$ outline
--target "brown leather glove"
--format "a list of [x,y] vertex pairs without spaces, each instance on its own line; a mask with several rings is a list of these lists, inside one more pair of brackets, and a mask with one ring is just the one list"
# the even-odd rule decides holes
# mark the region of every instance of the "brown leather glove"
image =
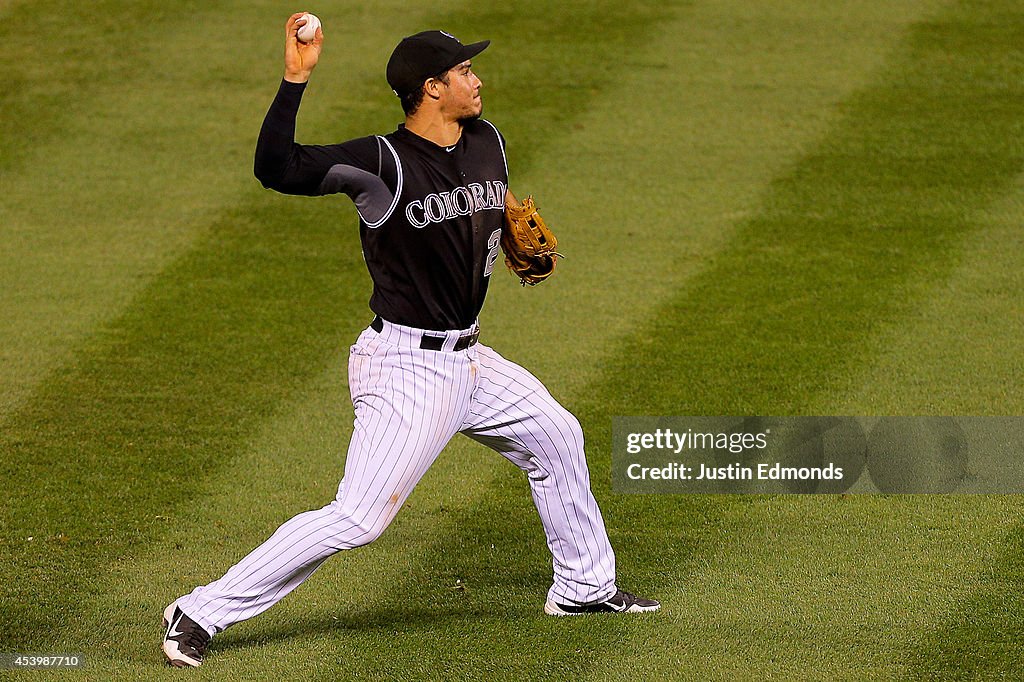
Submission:
[[501,245],[505,255],[505,263],[512,272],[519,277],[522,285],[535,285],[549,277],[554,271],[557,257],[564,257],[556,252],[557,240],[537,211],[532,196],[528,196],[520,205],[510,201],[506,202],[505,213],[505,223],[501,238]]

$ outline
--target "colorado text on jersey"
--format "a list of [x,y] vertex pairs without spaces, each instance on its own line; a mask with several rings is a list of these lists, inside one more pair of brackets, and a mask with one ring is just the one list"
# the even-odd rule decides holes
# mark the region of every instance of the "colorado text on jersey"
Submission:
[[475,182],[463,187],[459,187],[450,192],[429,193],[424,199],[411,201],[406,205],[405,214],[409,223],[415,227],[422,228],[430,224],[452,219],[458,216],[467,216],[478,211],[488,209],[505,209],[506,186],[501,181],[495,180],[481,184]]

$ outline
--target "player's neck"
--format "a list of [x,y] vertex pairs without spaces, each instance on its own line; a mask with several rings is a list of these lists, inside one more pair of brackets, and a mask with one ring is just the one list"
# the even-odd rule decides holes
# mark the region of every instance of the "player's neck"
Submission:
[[459,141],[462,131],[462,122],[457,120],[447,120],[438,113],[418,113],[406,118],[405,125],[407,130],[442,147],[450,147]]

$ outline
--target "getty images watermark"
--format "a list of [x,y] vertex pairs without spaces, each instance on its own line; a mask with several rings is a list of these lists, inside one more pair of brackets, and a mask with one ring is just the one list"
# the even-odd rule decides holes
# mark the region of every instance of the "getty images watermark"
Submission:
[[1011,493],[1024,492],[1024,417],[737,417],[614,417],[613,422],[613,490],[625,493]]

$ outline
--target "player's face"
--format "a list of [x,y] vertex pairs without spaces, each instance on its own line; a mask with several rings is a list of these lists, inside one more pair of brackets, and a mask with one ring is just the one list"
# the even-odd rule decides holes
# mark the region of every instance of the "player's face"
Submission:
[[472,70],[471,62],[467,60],[449,70],[447,86],[443,87],[444,93],[442,106],[444,111],[452,120],[463,120],[477,118],[482,114],[482,101],[480,95],[482,82]]

